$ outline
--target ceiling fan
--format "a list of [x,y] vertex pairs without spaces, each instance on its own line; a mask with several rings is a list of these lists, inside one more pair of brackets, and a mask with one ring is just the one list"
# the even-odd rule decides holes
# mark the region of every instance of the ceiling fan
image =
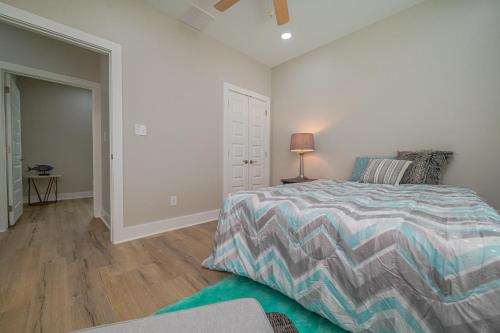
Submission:
[[[280,25],[286,24],[289,20],[289,14],[288,9],[287,0],[273,0],[274,7],[277,24]],[[226,11],[228,9],[238,2],[240,0],[221,0],[213,6],[218,10],[222,12]]]

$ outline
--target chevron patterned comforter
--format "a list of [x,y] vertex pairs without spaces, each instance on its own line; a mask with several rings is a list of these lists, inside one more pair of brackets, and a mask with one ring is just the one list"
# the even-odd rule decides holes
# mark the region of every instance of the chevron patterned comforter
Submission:
[[350,182],[317,181],[235,193],[227,198],[221,212],[213,253],[203,264],[207,268],[226,271],[249,277],[278,290],[334,323],[352,332],[500,332],[500,215],[470,189],[447,186],[415,185],[375,185]]

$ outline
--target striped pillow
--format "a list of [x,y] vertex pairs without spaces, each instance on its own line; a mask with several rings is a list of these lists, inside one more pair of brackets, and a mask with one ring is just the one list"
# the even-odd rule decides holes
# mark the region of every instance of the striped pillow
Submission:
[[386,184],[399,185],[400,182],[406,170],[410,165],[412,161],[403,160],[383,159],[370,159],[367,167],[363,175],[360,180],[360,182],[365,183],[382,184]]

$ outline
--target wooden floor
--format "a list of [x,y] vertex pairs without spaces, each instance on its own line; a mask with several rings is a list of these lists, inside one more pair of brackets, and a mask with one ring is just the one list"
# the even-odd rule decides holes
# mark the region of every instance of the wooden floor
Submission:
[[25,207],[25,212],[16,226],[5,233],[0,233],[0,332],[65,332],[97,325],[147,316],[166,306],[224,278],[226,274],[203,269],[199,264],[211,253],[215,222],[192,227],[118,245],[111,245],[109,232],[101,221],[91,218],[92,203],[90,199],[60,201],[54,205],[42,207]]

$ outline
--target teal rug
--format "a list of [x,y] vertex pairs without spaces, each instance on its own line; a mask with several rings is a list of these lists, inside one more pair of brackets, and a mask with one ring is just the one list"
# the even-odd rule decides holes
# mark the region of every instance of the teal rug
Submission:
[[214,303],[241,298],[254,298],[258,300],[266,312],[280,312],[285,314],[290,318],[301,333],[317,332],[332,333],[338,333],[347,332],[322,317],[307,310],[295,301],[280,293],[268,287],[244,277],[234,275],[225,279],[214,285],[210,286],[191,296],[160,310],[155,314],[161,314],[174,311],[181,310]]

